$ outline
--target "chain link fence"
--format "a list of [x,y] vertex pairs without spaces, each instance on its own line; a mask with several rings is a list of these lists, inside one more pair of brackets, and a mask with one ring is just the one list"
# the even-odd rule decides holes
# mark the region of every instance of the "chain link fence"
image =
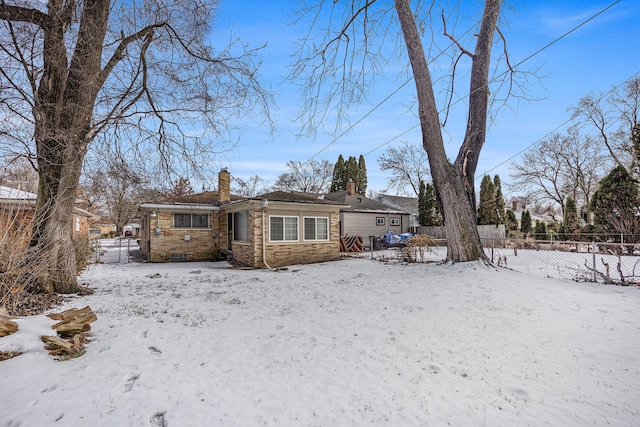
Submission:
[[96,263],[114,264],[123,263],[128,263],[133,262],[137,252],[139,252],[140,247],[135,239],[126,237],[118,237],[110,239],[98,239],[92,242],[93,246],[93,250],[92,261]]
[[592,235],[593,241],[556,241],[525,239],[519,239],[499,241],[488,239],[483,242],[486,254],[495,265],[534,275],[578,281],[584,281],[626,285],[640,283],[640,246],[636,243],[624,243],[624,238],[616,239],[603,235]]
[[[582,237],[592,240],[558,241],[527,239],[481,239],[486,255],[494,265],[532,275],[576,281],[595,282],[610,284],[633,285],[640,284],[640,242],[640,236],[618,235],[591,235]],[[446,239],[434,239],[427,245],[405,245],[379,249],[369,248],[361,255],[382,261],[419,262],[440,262],[445,260],[447,254]]]

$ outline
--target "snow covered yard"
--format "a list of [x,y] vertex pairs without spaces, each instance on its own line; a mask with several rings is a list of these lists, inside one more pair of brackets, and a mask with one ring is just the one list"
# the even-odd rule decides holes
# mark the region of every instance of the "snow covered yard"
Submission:
[[139,263],[92,265],[80,279],[91,284],[96,294],[68,301],[63,308],[91,306],[97,315],[85,356],[62,362],[54,361],[43,348],[38,336],[51,333],[53,321],[43,316],[18,319],[19,333],[0,339],[0,351],[22,350],[25,354],[0,363],[0,426],[256,426],[452,425],[457,426],[593,425],[640,426],[640,289],[546,279],[472,263],[450,265],[396,264],[353,258],[331,263],[290,267],[287,271],[235,270],[224,263],[143,264]]

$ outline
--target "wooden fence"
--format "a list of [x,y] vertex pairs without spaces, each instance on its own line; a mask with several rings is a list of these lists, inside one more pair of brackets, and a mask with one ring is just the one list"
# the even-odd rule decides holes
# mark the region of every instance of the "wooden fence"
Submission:
[[[506,230],[504,224],[498,225],[479,225],[477,226],[480,237],[483,241],[486,239],[494,239],[498,241],[503,241],[506,237]],[[447,239],[445,226],[417,226],[414,234],[424,234],[432,236],[438,239]]]

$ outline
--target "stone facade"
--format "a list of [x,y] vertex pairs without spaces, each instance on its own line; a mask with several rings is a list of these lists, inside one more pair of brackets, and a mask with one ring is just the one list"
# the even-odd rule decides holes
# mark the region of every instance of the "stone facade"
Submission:
[[[218,259],[219,250],[217,233],[219,218],[218,212],[205,212],[209,217],[209,228],[174,228],[174,213],[191,213],[183,211],[158,210],[153,214],[149,211],[143,218],[144,225],[141,230],[141,248],[151,262],[210,260]],[[204,212],[195,212],[201,214]]]
[[[281,192],[271,193],[264,199],[241,199],[229,194],[230,174],[223,169],[218,175],[219,187],[215,200],[206,201],[199,197],[199,203],[174,201],[141,204],[141,248],[151,262],[206,260],[217,260],[230,251],[232,264],[260,268],[270,267],[275,268],[287,265],[332,261],[340,258],[340,234],[339,217],[340,205],[333,202],[324,202],[313,197]],[[269,220],[270,216],[298,217],[298,241],[269,241]],[[306,217],[329,218],[329,238],[325,240],[304,241],[304,221]],[[209,213],[209,225],[207,229],[174,227],[174,213]]]
[[[328,212],[317,207],[313,210],[301,210],[281,209],[285,206],[280,206],[280,210],[270,208],[265,210],[255,209],[249,212],[249,231],[250,235],[249,242],[233,242],[233,264],[256,267],[266,267],[277,268],[289,265],[315,263],[339,260],[340,256],[339,237],[339,216],[338,209]],[[268,218],[270,214],[284,214],[298,217],[300,226],[299,235],[303,235],[302,225],[304,216],[318,215],[329,217],[329,240],[308,242],[301,239],[295,242],[270,242],[268,238]],[[263,249],[263,239],[265,243]]]

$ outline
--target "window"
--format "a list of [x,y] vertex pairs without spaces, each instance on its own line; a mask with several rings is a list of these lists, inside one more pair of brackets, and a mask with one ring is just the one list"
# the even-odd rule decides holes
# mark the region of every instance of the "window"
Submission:
[[270,226],[270,241],[298,241],[298,217],[278,216],[269,216]]
[[80,217],[75,216],[75,229],[76,231],[80,231],[81,227]]
[[328,218],[324,217],[304,217],[304,240],[328,240]]
[[234,212],[232,217],[233,223],[233,241],[249,241],[248,216],[248,211]]
[[390,225],[392,226],[396,226],[400,225],[400,219],[398,218],[390,218]]
[[209,228],[209,214],[196,214],[186,213],[188,214],[180,213],[173,213],[174,223],[174,228]]
[[377,217],[376,220],[376,225],[381,226],[381,225],[385,225],[385,218],[383,217]]

